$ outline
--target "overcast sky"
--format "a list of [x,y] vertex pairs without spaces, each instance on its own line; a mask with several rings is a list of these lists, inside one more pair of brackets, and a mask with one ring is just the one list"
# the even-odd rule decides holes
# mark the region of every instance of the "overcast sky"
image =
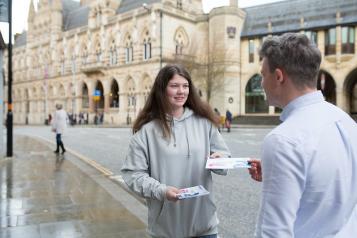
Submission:
[[[12,5],[13,11],[12,17],[13,21],[12,23],[13,25],[13,34],[17,33],[21,33],[25,29],[27,29],[27,19],[28,11],[30,0],[13,0],[13,7]],[[229,4],[229,0],[203,0],[203,4],[204,12],[208,12],[214,7],[224,6]],[[239,7],[247,7],[252,6],[259,5],[272,2],[280,1],[282,0],[239,0]],[[0,29],[4,39],[7,43],[8,35],[8,23],[0,23]],[[39,0],[34,0],[35,4]],[[60,1],[56,0],[54,1]]]

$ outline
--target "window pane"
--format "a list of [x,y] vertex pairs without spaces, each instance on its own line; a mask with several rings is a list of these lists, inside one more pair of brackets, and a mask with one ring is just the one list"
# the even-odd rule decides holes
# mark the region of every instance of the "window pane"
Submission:
[[254,75],[249,81],[246,87],[245,93],[246,101],[246,113],[268,113],[269,108],[266,101],[265,100],[265,95],[264,91],[261,86],[261,81],[262,79],[260,75]]
[[254,40],[249,40],[249,52],[250,54],[254,53]]
[[310,39],[311,39],[311,31],[305,31],[305,35]]
[[317,43],[317,32],[315,31],[306,31],[305,34],[309,39],[311,43],[316,45]]
[[151,43],[147,43],[146,49],[146,53],[147,59],[151,58]]
[[250,63],[254,62],[254,40],[249,40],[249,61]]
[[144,55],[144,59],[147,59],[147,46],[145,42],[144,41],[144,46],[143,51]]
[[354,44],[355,40],[355,29],[352,27],[350,27],[349,30],[349,43]]
[[311,39],[310,39],[313,44],[317,45],[317,32],[312,32],[311,35]]
[[336,30],[334,27],[333,29],[329,29],[329,41],[330,45],[335,45],[336,43]]
[[342,27],[342,44],[346,44],[347,43],[348,35],[348,27]]

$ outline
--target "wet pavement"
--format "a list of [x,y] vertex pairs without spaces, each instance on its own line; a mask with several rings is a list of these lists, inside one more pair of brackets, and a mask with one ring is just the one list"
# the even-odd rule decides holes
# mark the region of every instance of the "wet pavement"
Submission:
[[113,237],[120,238],[146,237],[146,226],[142,219],[146,214],[141,214],[140,219],[127,209],[128,205],[138,208],[134,199],[118,186],[110,182],[103,174],[80,161],[70,154],[56,155],[48,145],[28,137],[17,137],[14,146],[14,157],[10,159],[0,159],[0,191],[1,195],[0,206],[0,238],[19,238],[40,238],[55,237],[68,238],[72,237],[105,238]]
[[[255,226],[261,195],[261,183],[256,182],[251,179],[247,170],[230,170],[227,176],[220,176],[213,174],[213,193],[218,211],[219,225],[219,234],[220,238],[250,238],[254,237]],[[113,174],[107,173],[109,177],[119,183],[123,183],[120,170],[128,149],[130,139],[132,135],[130,128],[91,128],[69,127],[64,134],[63,139],[68,151],[75,154],[80,158],[84,157],[93,167],[102,168],[103,173],[107,170]],[[233,128],[231,133],[222,132],[223,137],[232,153],[236,157],[247,157],[260,158],[260,147],[264,137],[270,132],[272,128]],[[51,143],[55,143],[55,136],[51,131],[50,127],[40,126],[16,126],[14,131],[15,136],[24,135],[33,137],[37,139]],[[122,204],[128,205],[127,201]],[[126,206],[130,209],[133,206]],[[147,223],[146,215],[144,219]]]

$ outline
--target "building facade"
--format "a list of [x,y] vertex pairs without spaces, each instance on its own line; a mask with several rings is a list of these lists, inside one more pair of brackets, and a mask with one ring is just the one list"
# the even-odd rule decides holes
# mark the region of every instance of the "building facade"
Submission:
[[[351,114],[357,114],[357,14],[357,0],[336,1],[308,0],[297,0],[281,2],[242,9],[238,8],[238,1],[231,0],[229,6],[216,8],[207,14],[203,13],[201,0],[82,0],[78,2],[70,0],[60,0],[56,1],[40,0],[36,11],[31,1],[28,19],[28,31],[16,36],[13,54],[13,99],[14,123],[23,124],[42,124],[53,110],[56,103],[61,103],[70,114],[88,113],[90,123],[97,114],[104,114],[104,123],[123,124],[132,122],[144,104],[159,69],[168,63],[177,62],[184,64],[189,70],[200,94],[215,107],[222,111],[229,109],[235,115],[275,115],[280,111],[266,105],[261,87],[260,64],[258,49],[265,37],[293,31],[305,33],[321,50],[323,58],[318,84],[327,99]],[[325,8],[318,8],[323,3]]]

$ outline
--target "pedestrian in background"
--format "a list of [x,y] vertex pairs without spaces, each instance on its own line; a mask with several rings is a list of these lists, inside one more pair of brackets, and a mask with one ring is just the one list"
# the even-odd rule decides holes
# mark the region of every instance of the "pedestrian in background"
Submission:
[[262,86],[265,91],[269,105],[284,109],[280,117],[283,122],[266,136],[263,143],[261,164],[257,161],[252,161],[252,168],[250,172],[253,179],[263,182],[261,206],[257,224],[256,237],[288,238],[331,237],[339,238],[356,237],[357,229],[357,126],[350,116],[335,106],[325,101],[323,95],[316,87],[321,59],[321,55],[316,45],[311,43],[305,35],[297,33],[287,33],[279,37],[270,37],[265,40],[260,51],[262,59]]
[[52,115],[50,114],[48,114],[48,125],[51,125],[52,121]]
[[63,109],[61,104],[56,104],[56,110],[53,117],[52,127],[52,131],[56,133],[56,150],[53,152],[58,153],[60,153],[60,147],[62,150],[62,154],[66,152],[62,139],[62,136],[67,126],[67,123],[68,119],[67,114],[64,109]]
[[[130,189],[140,196],[147,199],[148,209],[148,233],[154,237],[217,237],[218,220],[212,194],[196,198],[177,201],[180,189],[200,185],[212,192],[212,178],[211,171],[204,168],[208,156],[216,157],[229,156],[230,152],[217,129],[218,125],[217,117],[207,103],[202,102],[187,71],[179,65],[168,65],[161,69],[156,78],[148,99],[143,109],[139,114],[133,126],[134,135],[131,140],[128,153],[122,169],[123,178]],[[217,170],[212,172],[225,175],[226,170]]]
[[227,128],[227,132],[230,132],[232,120],[232,113],[228,110],[226,110],[225,126]]

